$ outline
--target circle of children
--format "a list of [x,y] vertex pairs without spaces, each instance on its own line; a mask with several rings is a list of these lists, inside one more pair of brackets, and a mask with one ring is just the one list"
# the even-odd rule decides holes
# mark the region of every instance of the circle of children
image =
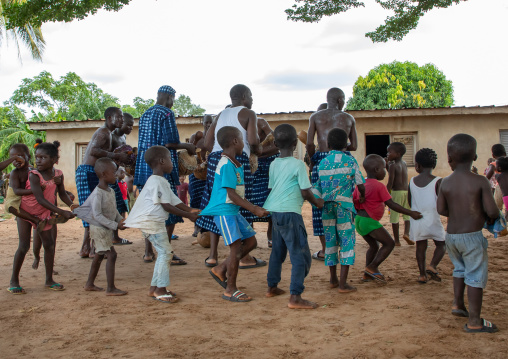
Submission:
[[[54,167],[59,157],[59,143],[37,143],[35,150],[35,168],[30,165],[30,151],[25,144],[15,144],[10,149],[10,158],[0,164],[2,169],[12,163],[15,168],[11,173],[5,208],[17,217],[19,247],[15,255],[9,291],[14,294],[26,294],[19,281],[19,273],[29,246],[33,227],[37,268],[42,241],[46,271],[45,287],[61,291],[65,286],[52,280],[55,251],[56,225],[76,216],[84,220],[85,238],[81,254],[96,250],[85,291],[103,291],[94,282],[103,259],[107,258],[107,296],[128,294],[114,286],[116,252],[113,243],[130,244],[114,233],[119,229],[140,228],[147,245],[144,261],[153,261],[153,245],[157,254],[150,290],[150,296],[164,303],[175,303],[179,298],[168,289],[170,265],[174,255],[170,242],[174,226],[184,217],[196,223],[202,231],[211,231],[210,255],[205,262],[210,274],[225,289],[221,298],[234,302],[249,302],[251,297],[237,289],[236,281],[239,268],[261,267],[267,263],[248,255],[258,245],[251,221],[270,219],[269,236],[272,246],[267,277],[267,298],[283,294],[279,286],[282,265],[289,250],[292,266],[288,308],[305,309],[317,308],[316,303],[301,298],[312,259],[321,260],[330,268],[330,286],[343,294],[357,291],[347,281],[349,267],[355,262],[355,231],[368,243],[363,280],[385,284],[390,279],[381,273],[380,266],[399,243],[399,213],[404,215],[405,226],[403,238],[408,244],[415,244],[419,272],[418,282],[423,284],[430,280],[442,281],[436,268],[447,251],[454,266],[453,276],[454,296],[451,314],[469,318],[463,329],[469,332],[496,332],[497,327],[480,316],[488,269],[487,242],[482,233],[485,224],[499,233],[506,223],[494,199],[494,187],[506,205],[508,194],[508,159],[502,144],[492,147],[494,157],[484,175],[491,180],[470,171],[476,156],[476,140],[468,134],[456,134],[447,142],[448,161],[453,173],[444,179],[432,175],[438,157],[432,149],[424,148],[415,154],[415,170],[419,174],[408,182],[407,166],[402,158],[406,150],[404,144],[396,142],[388,145],[386,158],[371,153],[363,160],[366,179],[351,152],[357,149],[357,141],[354,117],[342,111],[345,94],[336,87],[327,92],[327,103],[310,117],[306,144],[311,177],[304,162],[292,156],[299,137],[291,124],[281,124],[273,130],[252,111],[252,93],[245,85],[236,85],[230,90],[231,104],[216,117],[204,116],[204,132],[197,132],[190,143],[180,143],[172,108],[175,92],[170,86],[163,86],[158,90],[157,103],[142,116],[139,123],[138,158],[133,181],[140,193],[126,220],[117,209],[124,202],[117,200],[117,165],[127,160],[127,154],[111,151],[118,146],[111,141],[115,132],[122,138],[132,130],[133,120],[117,108],[108,108],[105,113],[105,123],[93,136],[85,154],[84,163],[75,171],[80,207],[73,203],[73,195],[65,191],[63,173]],[[201,181],[191,176],[191,208],[184,204],[175,193],[178,182],[177,150],[186,150],[194,156],[197,147],[199,156],[211,151],[207,158],[207,180]],[[313,204],[313,233],[321,239],[322,249],[311,256],[301,210],[304,200]],[[259,156],[259,171],[265,190],[256,189],[249,162],[251,151]],[[220,234],[231,253],[221,264],[217,260],[217,240]],[[386,205],[391,209],[390,219],[395,239],[380,224]],[[264,133],[273,133],[272,151],[259,145]],[[430,265],[426,267],[427,239],[434,240],[435,248]],[[60,209],[56,204],[56,192],[70,210]],[[446,234],[439,215],[449,217]],[[465,307],[464,294],[467,285],[469,310]],[[198,181],[199,193],[193,195],[193,182]],[[388,172],[387,186],[381,182]],[[260,203],[257,192],[265,193]],[[316,135],[318,151],[313,142]],[[95,244],[90,249],[90,237]]]

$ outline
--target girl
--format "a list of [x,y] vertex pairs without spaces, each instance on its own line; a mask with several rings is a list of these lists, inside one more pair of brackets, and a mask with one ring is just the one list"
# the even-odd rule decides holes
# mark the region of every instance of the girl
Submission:
[[[60,143],[56,141],[52,143],[42,143],[39,139],[35,154],[35,162],[37,169],[29,171],[29,180],[27,183],[27,189],[31,189],[32,194],[23,196],[20,208],[29,213],[40,220],[49,220],[52,212],[58,213],[65,221],[75,216],[72,212],[63,210],[54,205],[56,198],[55,191],[57,188],[60,199],[72,208],[76,207],[65,192],[63,176],[62,171],[52,168],[59,158],[58,149]],[[25,294],[24,290],[19,284],[19,273],[26,254],[30,246],[31,228],[36,224],[26,220],[18,219],[19,246],[14,258],[13,271],[11,279],[9,291],[15,294]],[[62,285],[53,281],[54,247],[54,237],[51,230],[52,224],[47,223],[42,229],[40,235],[44,249],[44,258],[46,270],[46,279],[45,286],[51,289],[60,291],[65,289]],[[54,177],[61,176],[61,181],[56,185]]]
[[[411,179],[408,191],[408,200],[412,210],[422,213],[423,219],[416,221],[411,218],[410,235],[410,239],[416,242],[416,256],[420,274],[418,281],[421,285],[428,282],[428,275],[432,279],[440,282],[441,280],[437,271],[437,266],[442,259],[446,251],[445,246],[445,232],[439,215],[437,211],[436,204],[441,178],[432,175],[432,171],[436,167],[437,161],[437,155],[432,149],[424,148],[415,153],[415,170],[419,174]],[[428,269],[426,269],[426,252],[428,243],[428,239],[432,239],[436,247],[430,264]]]

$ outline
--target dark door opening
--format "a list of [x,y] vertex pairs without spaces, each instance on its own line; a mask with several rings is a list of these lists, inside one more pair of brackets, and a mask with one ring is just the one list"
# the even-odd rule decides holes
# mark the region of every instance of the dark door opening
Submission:
[[387,148],[390,143],[390,135],[366,135],[366,155],[375,154],[379,155],[384,158],[386,157],[387,153]]

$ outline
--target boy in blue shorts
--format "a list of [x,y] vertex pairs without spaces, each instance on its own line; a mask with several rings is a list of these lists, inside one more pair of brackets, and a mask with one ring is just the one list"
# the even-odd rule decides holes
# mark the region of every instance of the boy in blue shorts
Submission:
[[295,128],[287,123],[277,126],[274,132],[275,144],[280,151],[280,157],[275,159],[270,166],[268,188],[272,189],[263,207],[272,213],[272,251],[270,257],[267,278],[268,285],[267,298],[283,294],[285,291],[277,287],[281,279],[282,264],[289,250],[292,267],[290,290],[290,296],[288,307],[292,309],[315,309],[318,304],[300,298],[304,288],[304,279],[308,275],[312,261],[307,240],[307,235],[301,212],[304,198],[319,208],[323,208],[324,200],[314,198],[304,162],[293,157],[293,152],[297,144],[297,134]]
[[[350,286],[347,282],[349,267],[355,263],[355,230],[354,219],[356,212],[353,203],[353,193],[356,186],[360,193],[360,201],[363,202],[365,198],[365,181],[356,160],[347,150],[348,135],[343,129],[334,128],[329,131],[327,139],[329,155],[320,162],[318,170],[319,179],[314,185],[313,191],[315,196],[325,201],[322,216],[326,247],[324,260],[330,271],[330,288],[338,288],[339,293],[348,293],[356,291],[355,287]],[[337,266],[339,262],[340,256],[340,282],[337,276]]]
[[247,302],[253,299],[237,289],[236,282],[240,259],[257,247],[255,232],[245,219],[239,212],[241,207],[251,212],[258,217],[266,217],[269,213],[265,210],[245,200],[245,193],[243,167],[234,157],[241,154],[244,146],[241,132],[235,127],[225,126],[217,132],[217,140],[223,149],[221,158],[217,166],[210,200],[207,206],[202,210],[201,215],[213,216],[215,223],[219,229],[226,245],[230,247],[230,255],[226,260],[216,267],[209,271],[212,276],[225,290],[222,299],[234,302]]

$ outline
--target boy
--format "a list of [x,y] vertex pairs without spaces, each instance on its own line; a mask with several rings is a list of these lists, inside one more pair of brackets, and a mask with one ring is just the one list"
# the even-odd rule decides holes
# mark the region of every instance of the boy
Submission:
[[185,176],[180,176],[179,179],[180,183],[181,184],[177,186],[177,194],[180,200],[187,206],[188,202],[189,184],[185,182]]
[[224,239],[225,245],[230,247],[230,255],[226,260],[209,272],[212,276],[225,290],[222,299],[234,302],[247,302],[253,299],[239,290],[236,285],[236,279],[238,272],[240,258],[244,257],[257,247],[257,243],[254,230],[239,212],[240,206],[259,217],[263,217],[269,214],[266,210],[245,200],[245,189],[243,173],[243,166],[234,157],[242,154],[244,143],[241,132],[238,128],[230,126],[224,126],[217,131],[217,140],[223,150],[221,157],[217,165],[209,204],[202,210],[201,215],[211,216]]
[[99,179],[99,183],[90,195],[82,205],[73,211],[80,219],[90,223],[90,236],[95,245],[95,253],[87,282],[84,287],[85,291],[103,291],[103,288],[95,286],[94,282],[97,276],[102,260],[107,256],[106,270],[107,280],[107,285],[106,296],[119,296],[126,295],[127,291],[121,290],[115,287],[114,281],[115,271],[115,266],[117,255],[113,245],[113,231],[118,229],[125,230],[124,219],[117,210],[115,192],[108,185],[116,183],[116,176],[117,166],[113,160],[107,157],[103,157],[96,160],[94,166],[95,172]]
[[[454,267],[453,276],[454,298],[452,312],[455,316],[469,317],[468,322],[464,327],[465,331],[470,333],[483,332],[492,333],[498,331],[497,327],[490,322],[480,317],[482,308],[483,290],[486,285],[488,274],[488,260],[487,251],[488,243],[481,232],[486,220],[499,218],[499,210],[494,201],[489,182],[485,177],[473,174],[471,170],[472,162],[477,159],[476,150],[477,143],[473,136],[465,134],[457,134],[450,139],[447,146],[448,162],[453,172],[449,177],[443,178],[437,201],[437,210],[440,215],[448,217],[448,223],[446,233],[446,248]],[[464,293],[466,284],[469,307],[468,313],[464,301]]]
[[[501,157],[506,157],[506,152],[505,147],[501,144],[496,144],[491,147],[492,157],[496,160]],[[503,196],[498,184],[496,184],[494,191],[494,196],[495,202],[500,211],[503,209]],[[486,178],[492,181],[493,178],[494,182],[499,174],[496,174],[496,163],[495,161],[491,163],[489,168],[486,174]]]
[[[404,144],[400,142],[394,142],[387,147],[387,162],[389,162],[389,176],[387,185],[387,189],[391,196],[394,202],[407,209],[410,209],[407,197],[408,191],[408,180],[407,167],[406,162],[402,160],[402,156],[406,153],[406,148]],[[399,212],[392,210],[390,213],[390,223],[392,223],[393,236],[395,241],[395,246],[400,246],[399,235]],[[404,232],[403,239],[410,245],[416,244],[409,238],[410,228],[410,219],[408,215],[403,215],[404,225]]]
[[[384,213],[385,205],[391,209],[410,216],[414,219],[419,219],[423,217],[420,213],[406,209],[393,201],[386,187],[380,181],[384,179],[386,175],[386,164],[383,158],[379,155],[371,154],[366,157],[363,164],[367,174],[367,178],[365,184],[365,200],[362,204],[360,196],[359,189],[356,187],[353,197],[357,215],[355,219],[355,229],[365,240],[370,247],[366,254],[366,265],[363,278],[363,281],[367,281],[374,280],[380,283],[386,283],[386,279],[379,271],[379,266],[390,254],[394,248],[394,240],[379,222]],[[380,249],[377,242],[382,244]]]
[[272,214],[272,251],[270,257],[267,278],[268,285],[267,298],[283,294],[285,291],[276,287],[281,279],[282,265],[289,249],[292,268],[289,303],[288,307],[292,309],[315,309],[318,304],[300,298],[304,288],[304,279],[308,275],[312,261],[308,244],[306,231],[301,212],[304,198],[319,208],[323,208],[324,200],[314,198],[304,162],[293,157],[293,152],[297,145],[297,134],[295,128],[287,123],[277,126],[273,134],[275,139],[275,146],[280,150],[280,157],[273,160],[270,166],[268,187],[271,191],[264,204],[264,208]]
[[166,230],[165,223],[170,213],[179,216],[187,218],[195,223],[199,210],[187,207],[173,192],[170,184],[164,175],[172,173],[173,167],[170,150],[163,146],[152,146],[144,153],[144,159],[152,171],[152,175],[148,178],[125,223],[126,227],[141,229],[143,235],[153,246],[158,253],[155,265],[149,295],[159,301],[166,303],[176,303],[178,299],[175,294],[167,289],[170,284],[169,270],[173,254],[172,247]]
[[[330,270],[330,288],[339,287],[338,293],[348,293],[356,291],[356,288],[346,283],[349,270],[349,266],[354,264],[355,256],[354,250],[355,244],[355,234],[354,217],[356,213],[353,203],[353,193],[356,185],[360,193],[360,202],[363,203],[365,199],[365,182],[355,158],[346,152],[347,148],[348,135],[343,129],[335,128],[328,132],[328,143],[329,155],[320,162],[318,171],[319,179],[314,186],[313,192],[317,197],[325,200],[322,217],[326,243],[325,264]],[[337,264],[339,264],[338,248],[340,247],[340,282],[337,276]]]

